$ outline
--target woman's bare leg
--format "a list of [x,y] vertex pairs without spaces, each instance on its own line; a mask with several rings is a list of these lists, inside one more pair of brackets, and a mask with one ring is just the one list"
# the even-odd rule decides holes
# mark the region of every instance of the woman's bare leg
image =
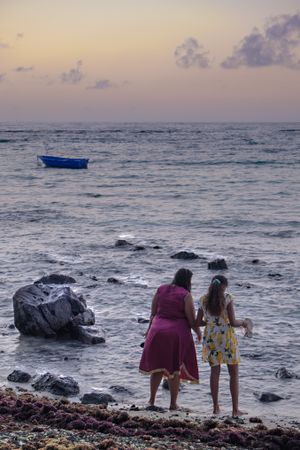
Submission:
[[238,406],[239,402],[239,365],[237,364],[229,364],[227,365],[230,378],[230,389],[232,400],[232,417],[241,415],[246,414],[246,412],[240,411]]
[[169,378],[168,380],[170,395],[170,410],[176,410],[177,408],[177,400],[179,389],[180,383],[180,379],[179,374],[175,374],[173,378]]
[[219,381],[221,366],[219,365],[215,365],[217,366],[211,366],[210,384],[211,392],[213,403],[213,414],[217,414],[221,411],[220,410],[218,399],[219,389]]
[[163,376],[163,372],[162,371],[160,372],[156,372],[151,374],[150,381],[150,396],[149,403],[150,405],[154,405],[157,391]]

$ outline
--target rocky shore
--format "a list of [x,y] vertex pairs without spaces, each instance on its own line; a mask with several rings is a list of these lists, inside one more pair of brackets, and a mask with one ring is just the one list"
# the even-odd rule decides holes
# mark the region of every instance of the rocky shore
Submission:
[[158,409],[153,411],[134,406],[120,408],[99,405],[95,406],[72,403],[65,399],[56,400],[27,393],[18,394],[11,389],[3,388],[0,392],[0,450],[14,450],[18,449],[29,450],[61,450],[66,449],[73,450],[116,449],[120,450],[135,449],[170,449],[175,450],[184,449],[272,449],[277,450],[284,449],[295,450],[300,448],[300,436],[299,423],[279,424],[266,422],[260,418],[250,416],[246,419],[219,418],[198,416],[190,412],[184,411],[169,412]]

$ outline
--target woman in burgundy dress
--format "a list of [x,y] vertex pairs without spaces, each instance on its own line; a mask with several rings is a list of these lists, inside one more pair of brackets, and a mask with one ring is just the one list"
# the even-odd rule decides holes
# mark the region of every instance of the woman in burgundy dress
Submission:
[[192,273],[190,270],[182,268],[177,271],[171,284],[162,285],[157,290],[152,302],[151,317],[148,331],[139,368],[141,373],[150,375],[150,397],[149,404],[154,405],[157,391],[163,376],[167,377],[169,385],[170,395],[170,410],[177,409],[177,398],[179,389],[180,381],[185,381],[193,383],[199,383],[198,367],[194,342],[191,329],[193,329],[201,342],[201,335],[200,328],[195,326],[195,312],[193,299],[191,295],[191,283]]

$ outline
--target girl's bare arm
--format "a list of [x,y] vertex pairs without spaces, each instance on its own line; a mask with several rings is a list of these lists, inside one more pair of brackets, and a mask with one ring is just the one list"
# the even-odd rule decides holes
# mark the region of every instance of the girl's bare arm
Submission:
[[245,320],[239,320],[235,318],[235,312],[233,303],[232,301],[228,304],[227,309],[229,321],[231,326],[236,327],[242,327],[240,326],[246,327],[246,323]]
[[203,309],[201,308],[199,308],[197,314],[196,321],[196,325],[199,326],[205,326],[206,324],[207,323],[203,320],[204,314]]

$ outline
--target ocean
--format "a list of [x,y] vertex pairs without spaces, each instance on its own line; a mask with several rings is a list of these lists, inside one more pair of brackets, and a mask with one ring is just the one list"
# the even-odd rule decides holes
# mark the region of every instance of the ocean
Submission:
[[[282,366],[300,375],[299,242],[299,203],[300,123],[21,123],[0,123],[0,222],[1,226],[0,263],[0,385],[11,386],[6,376],[17,367],[35,374],[47,371],[74,377],[79,383],[82,394],[93,391],[112,393],[111,386],[123,386],[114,395],[119,404],[143,405],[148,401],[149,379],[138,372],[142,338],[148,324],[139,323],[138,318],[149,318],[152,298],[158,285],[171,281],[177,268],[186,267],[193,271],[192,294],[197,308],[199,297],[206,291],[214,272],[208,269],[208,261],[223,257],[227,263],[228,291],[234,295],[237,318],[251,317],[254,323],[254,334],[252,340],[243,336],[242,330],[237,330],[241,355],[240,374],[240,407],[250,413],[300,419],[299,379],[277,379],[275,373]],[[13,322],[12,298],[17,289],[51,273],[70,275],[78,281],[72,289],[84,296],[96,316],[96,325],[105,330],[106,344],[90,346],[74,341],[62,341],[22,336],[10,326]],[[209,387],[209,367],[201,361],[201,345],[197,345],[201,381],[199,385],[184,385],[179,395],[179,404],[201,413],[209,413],[212,409]],[[37,154],[82,157],[90,158],[88,170],[49,169],[37,165]],[[231,412],[227,370],[223,368],[220,383],[220,402],[224,415]],[[284,397],[279,402],[261,403],[256,395],[264,390]],[[173,254],[183,250],[195,252],[200,259],[186,261],[170,258]],[[118,238],[146,248],[139,251],[114,246]],[[169,399],[168,392],[160,387],[156,404],[167,408]],[[109,277],[120,279],[120,284],[107,283]]]

